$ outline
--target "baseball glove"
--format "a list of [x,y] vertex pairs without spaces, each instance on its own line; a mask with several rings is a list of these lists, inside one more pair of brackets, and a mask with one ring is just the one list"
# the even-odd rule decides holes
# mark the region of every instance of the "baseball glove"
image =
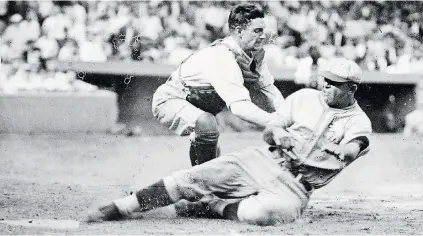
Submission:
[[219,113],[223,110],[226,105],[226,104],[221,97],[220,97],[212,86],[194,87],[188,87],[187,85],[188,94],[186,98],[186,100],[192,104],[193,105],[202,110],[210,113],[214,115],[218,114]]

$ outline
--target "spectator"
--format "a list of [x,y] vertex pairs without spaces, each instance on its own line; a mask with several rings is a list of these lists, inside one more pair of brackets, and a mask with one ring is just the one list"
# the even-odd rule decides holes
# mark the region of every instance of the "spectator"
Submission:
[[45,71],[39,66],[30,64],[30,70],[28,74],[28,78],[29,78],[27,89],[31,91],[43,91],[43,86],[45,74]]
[[327,43],[323,43],[320,47],[320,51],[322,58],[328,60],[333,57],[335,56],[337,49],[333,44]]
[[[417,135],[422,136],[423,134],[423,100],[417,98],[417,102],[416,109],[405,116],[405,126],[403,131],[403,135],[406,137]],[[420,90],[423,90],[423,84],[420,84],[419,87]]]
[[213,41],[224,36],[223,33],[223,29],[227,21],[227,19],[229,15],[229,10],[225,9],[218,4],[214,4],[213,2],[209,2],[205,1],[207,2],[203,2],[203,8],[196,13],[200,15],[201,22],[202,21],[204,21],[199,24],[204,24],[205,29],[211,32],[211,41]]
[[[6,21],[8,13],[8,3],[9,5],[8,1],[0,1],[0,22],[6,26]],[[1,29],[0,31],[0,35],[2,33]]]
[[78,44],[84,41],[86,41],[86,36],[85,31],[86,33],[86,27],[85,20],[81,17],[73,17],[75,18],[71,18],[71,24],[67,31],[67,37],[72,39],[76,41]]
[[310,83],[310,79],[312,75],[313,63],[313,58],[309,55],[310,50],[308,46],[304,46],[300,49],[300,53],[298,63],[296,67],[296,71],[294,75],[294,81],[298,84],[300,84],[308,86]]
[[[77,22],[85,22],[87,19],[87,14],[85,9],[81,4],[77,3],[74,2],[72,6],[71,7],[71,11],[70,17],[76,21]],[[115,15],[111,15],[111,13],[109,10],[108,14],[111,18],[112,17]]]
[[40,69],[43,67],[41,54],[41,50],[34,45],[32,45],[28,50],[26,54],[26,61],[29,65],[31,68],[35,68]]
[[52,10],[52,14],[43,21],[42,27],[47,37],[50,38],[57,40],[59,46],[62,46],[64,42],[67,35],[66,34],[67,29],[69,29],[71,25],[71,20],[69,16],[67,15],[70,11],[68,6],[67,6],[63,8],[59,8],[58,6],[54,6]]
[[[41,54],[41,61],[78,59],[78,52],[82,61],[137,60],[176,64],[192,52],[204,47],[217,38],[228,33],[225,22],[228,14],[227,9],[231,2],[176,2],[162,1],[140,2],[116,2],[94,1],[60,2],[46,0],[37,2],[0,2],[0,32],[2,39],[0,46],[2,63],[22,63],[26,61],[32,65],[37,65],[37,56]],[[423,73],[420,36],[423,35],[420,10],[423,10],[423,3],[417,2],[398,4],[394,2],[386,2],[382,4],[367,2],[290,1],[286,2],[258,2],[272,14],[267,16],[269,33],[277,33],[280,37],[271,44],[267,45],[267,60],[276,65],[294,69],[306,68],[324,65],[326,60],[339,55],[352,59],[368,70],[379,70],[391,73]],[[308,45],[315,45],[314,54],[319,56],[299,56]],[[411,9],[416,9],[413,15]]]
[[14,14],[9,18],[10,25],[6,27],[4,34],[3,32],[2,40],[8,41],[9,40],[15,41],[18,40],[23,41],[20,43],[24,43],[24,40],[22,40],[22,37],[16,37],[17,35],[21,35],[22,31],[21,30],[21,22],[23,19],[21,15],[19,14]]
[[78,44],[77,43],[74,39],[67,39],[64,44],[64,45],[60,50],[58,56],[58,60],[65,61],[77,61],[80,59],[79,56]]
[[265,59],[268,65],[272,67],[272,66],[278,68],[285,67],[284,63],[285,53],[281,45],[283,42],[280,41],[282,40],[275,40],[277,41],[273,44],[270,44],[264,45],[264,50],[266,51],[265,55]]
[[388,104],[386,104],[381,117],[380,121],[383,126],[383,130],[386,132],[394,132],[398,131],[399,127],[397,123],[396,111],[396,107],[398,107],[396,104],[396,98],[392,93],[388,98]]
[[[288,24],[290,28],[300,33],[305,33],[309,28],[307,27],[309,27],[307,15],[308,7],[306,6],[302,6],[299,8],[291,8],[293,13],[289,19]],[[292,6],[294,6],[296,7],[300,5],[296,4]]]
[[12,74],[12,71],[13,69],[11,64],[3,64],[0,71],[0,91],[4,93],[12,93],[15,91],[10,91],[10,87],[9,80]]
[[411,73],[411,61],[413,57],[413,48],[411,44],[408,44],[405,48],[401,50],[400,55],[397,61],[397,63],[394,67],[394,73],[403,73],[403,74],[407,73]]
[[125,61],[133,60],[132,59],[132,50],[129,44],[121,44],[117,49],[117,55],[115,57],[116,60]]
[[359,38],[356,47],[356,61],[360,66],[363,61],[367,53],[366,39],[364,36],[363,38]]
[[[135,59],[139,53],[140,47],[139,43],[140,39],[140,33],[135,25],[136,21],[133,19],[128,19],[126,23],[115,33],[111,34],[111,39],[113,47],[112,48],[112,55],[120,54],[119,50],[125,50],[124,54],[127,55],[122,58],[127,58],[128,54],[130,59]],[[116,57],[118,58],[122,56],[122,55]]]
[[37,14],[34,10],[30,10],[27,14],[25,19],[21,24],[21,28],[22,32],[26,35],[24,37],[25,41],[35,41],[39,38],[41,33],[40,28],[39,20]]
[[172,42],[171,41],[172,45],[167,45],[168,57],[166,63],[172,65],[178,65],[184,61],[187,58],[195,51],[188,49],[188,46],[186,42],[183,38],[179,37],[174,39],[176,40]]
[[164,29],[160,18],[154,14],[154,10],[150,8],[146,11],[147,15],[141,15],[139,29],[138,29],[142,36],[154,41],[158,40],[159,36],[160,36]]
[[8,17],[8,4],[10,4],[6,1],[0,1],[0,34],[1,36],[4,32],[8,24],[7,25]]
[[26,90],[29,83],[28,80],[28,76],[30,67],[26,64],[19,63],[21,64],[16,64],[14,65],[15,69],[8,82],[9,88],[8,86],[8,91],[12,93],[14,92]]
[[419,103],[421,104],[418,104],[418,108],[412,112],[406,115],[405,127],[403,133],[404,136],[408,137],[414,135],[419,135],[419,136],[423,135],[423,104]]
[[47,28],[43,28],[41,33],[41,37],[35,42],[35,46],[40,49],[41,53],[41,57],[43,62],[43,66],[45,69],[47,61],[53,60],[58,57],[59,49],[59,45],[55,38],[50,34],[49,35],[47,31],[48,29]]
[[7,64],[12,63],[14,60],[15,59],[19,57],[19,54],[15,53],[14,52],[12,46],[12,40],[10,39],[6,39],[8,40],[2,40],[1,44],[0,45],[0,54],[2,59],[2,63]]
[[51,15],[54,10],[55,4],[54,6],[53,1],[49,0],[44,0],[42,1],[38,1],[38,5],[39,5],[38,11],[40,15],[41,19],[45,19],[49,16]]
[[396,46],[396,41],[393,35],[391,34],[389,34],[385,36],[384,41],[385,46],[386,44],[385,51],[385,58],[387,62],[388,67],[389,66],[396,63],[397,61],[397,55]]
[[188,23],[186,17],[184,16],[180,16],[178,17],[169,17],[166,21],[168,30],[176,32],[177,35],[187,39],[192,39],[195,31],[194,27]]
[[102,38],[100,34],[99,29],[93,29],[95,28],[91,29],[87,29],[87,40],[80,43],[79,51],[80,59],[81,61],[88,62],[103,62],[107,61],[108,55],[111,54],[111,46],[106,43]]
[[195,50],[203,48],[210,44],[211,42],[208,38],[204,37],[198,31],[194,31],[191,39],[187,39],[188,41],[188,47],[193,50]]
[[357,51],[355,46],[353,42],[353,39],[347,39],[346,43],[341,49],[343,56],[344,57],[350,60],[355,61],[356,61],[357,57]]
[[118,31],[126,26],[131,25],[131,21],[133,18],[133,14],[132,16],[131,10],[128,6],[121,4],[119,5],[109,5],[108,10],[109,8],[108,12],[112,15],[107,16],[109,19],[107,27],[110,28],[108,33],[117,33]]

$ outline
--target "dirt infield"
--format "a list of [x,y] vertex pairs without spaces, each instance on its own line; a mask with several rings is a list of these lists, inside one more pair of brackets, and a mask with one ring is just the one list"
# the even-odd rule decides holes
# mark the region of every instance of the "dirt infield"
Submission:
[[[93,203],[114,199],[152,182],[175,170],[189,167],[187,138],[169,137],[141,137],[131,138],[102,135],[68,135],[41,135],[33,136],[11,135],[0,135],[0,220],[39,219],[82,220],[87,210]],[[315,192],[303,218],[292,224],[264,227],[253,226],[232,221],[176,218],[170,208],[161,209],[136,220],[95,224],[86,224],[81,222],[78,229],[54,229],[0,224],[0,234],[227,234],[231,235],[250,234],[417,234],[423,233],[423,157],[421,145],[422,139],[404,139],[399,135],[376,135],[371,139],[372,149],[370,154],[355,162],[328,186]],[[254,133],[223,134],[221,144],[224,152],[239,149],[248,145],[262,145],[260,134]]]

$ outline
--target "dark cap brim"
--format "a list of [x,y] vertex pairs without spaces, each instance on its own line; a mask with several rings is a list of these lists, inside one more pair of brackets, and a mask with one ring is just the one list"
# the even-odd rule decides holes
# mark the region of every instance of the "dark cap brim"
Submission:
[[319,74],[318,75],[322,76],[332,81],[343,83],[351,81],[345,78],[335,74],[328,71],[321,71],[317,73]]

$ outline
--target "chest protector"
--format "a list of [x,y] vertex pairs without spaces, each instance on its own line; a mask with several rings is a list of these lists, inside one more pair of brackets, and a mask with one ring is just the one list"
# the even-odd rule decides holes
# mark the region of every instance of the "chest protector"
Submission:
[[[186,100],[198,108],[202,110],[210,113],[216,115],[224,109],[226,105],[225,101],[221,98],[215,90],[213,86],[190,86],[186,84],[181,80],[181,84],[182,83],[186,90],[187,94]],[[218,39],[207,47],[211,47],[221,45],[226,47],[230,51],[234,54],[234,59],[236,60],[238,53],[228,44],[223,41],[223,39]],[[257,69],[259,63],[254,60],[249,59],[247,60],[251,60],[249,67],[250,71],[257,73],[256,69]],[[193,54],[181,63],[178,69],[179,71],[179,78],[181,78],[181,70],[183,63],[189,59]],[[241,70],[246,70],[244,67],[240,67]]]

